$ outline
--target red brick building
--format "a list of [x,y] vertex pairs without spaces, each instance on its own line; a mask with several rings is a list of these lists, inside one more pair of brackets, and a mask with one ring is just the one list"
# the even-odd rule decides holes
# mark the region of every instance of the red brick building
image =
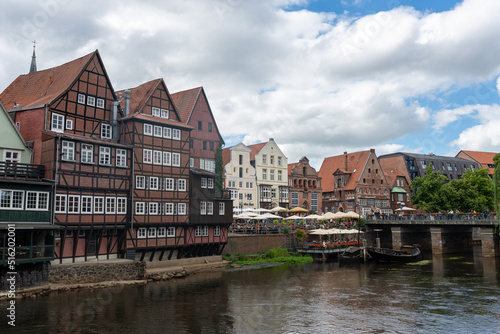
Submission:
[[321,212],[322,208],[322,196],[321,179],[316,171],[309,163],[308,157],[302,157],[298,163],[288,164],[288,176],[290,200],[290,205],[292,208],[297,207],[302,207],[310,211]]

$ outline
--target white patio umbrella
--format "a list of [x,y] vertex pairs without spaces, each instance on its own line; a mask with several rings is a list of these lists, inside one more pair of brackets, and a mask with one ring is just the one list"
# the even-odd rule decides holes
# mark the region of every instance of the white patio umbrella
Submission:
[[330,219],[335,219],[334,217],[335,214],[331,212],[328,212],[326,213],[321,216],[320,217],[320,218],[325,220]]
[[276,215],[270,213],[266,213],[260,216],[267,218],[265,219],[279,219],[283,217]]
[[290,220],[301,219],[303,218],[297,215],[292,215],[294,216],[287,217],[284,219]]
[[263,208],[259,208],[252,211],[256,212],[260,212],[258,213],[263,212],[269,212],[270,210]]
[[253,208],[245,208],[241,211],[246,212],[251,212],[256,210]]
[[360,215],[359,214],[352,211],[350,211],[344,214],[344,218],[359,219],[360,217]]
[[288,209],[278,206],[276,207],[275,207],[268,211],[273,212],[287,212],[288,210]]
[[322,217],[318,215],[312,214],[310,215],[309,215],[305,217],[302,218],[305,219],[310,219],[314,220],[321,219]]
[[395,211],[416,211],[416,209],[404,206],[404,207],[396,209]]
[[338,211],[340,212],[336,212],[331,219],[341,219],[346,218],[345,213]]

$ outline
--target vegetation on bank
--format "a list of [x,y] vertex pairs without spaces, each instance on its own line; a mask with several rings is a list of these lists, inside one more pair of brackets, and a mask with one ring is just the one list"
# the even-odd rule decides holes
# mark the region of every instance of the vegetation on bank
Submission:
[[274,249],[269,249],[264,252],[260,252],[256,255],[249,255],[239,254],[232,256],[231,254],[227,254],[223,259],[231,262],[237,264],[244,264],[267,263],[285,263],[298,264],[313,263],[313,258],[309,255],[293,254],[289,253],[287,249],[283,248],[278,248]]

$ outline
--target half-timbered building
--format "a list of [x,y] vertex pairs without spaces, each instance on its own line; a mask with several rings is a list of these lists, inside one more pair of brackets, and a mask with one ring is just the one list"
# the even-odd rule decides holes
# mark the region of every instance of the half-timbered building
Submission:
[[120,93],[125,94],[125,106],[124,117],[120,119],[123,141],[134,147],[133,171],[133,208],[131,222],[127,237],[127,257],[149,261],[161,261],[181,257],[180,251],[187,243],[186,227],[189,222],[189,160],[190,156],[189,145],[191,128],[183,123],[180,118],[163,79],[156,79]]
[[56,181],[54,200],[54,223],[63,227],[55,242],[55,257],[59,262],[118,257],[123,248],[130,207],[130,185],[132,161],[132,147],[119,141],[117,120],[121,113],[116,96],[97,50],[85,56],[56,67],[19,76],[0,95],[25,140],[33,142],[34,162],[45,166],[46,177]]

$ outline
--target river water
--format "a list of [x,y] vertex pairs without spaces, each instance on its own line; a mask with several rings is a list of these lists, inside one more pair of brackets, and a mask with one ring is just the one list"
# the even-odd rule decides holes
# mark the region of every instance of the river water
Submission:
[[[471,255],[435,256],[419,263],[394,265],[372,263],[343,265],[335,262],[293,266],[283,265],[251,270],[246,268],[227,272],[198,273],[185,278],[144,285],[104,289],[56,292],[44,297],[16,300],[16,329],[8,328],[5,316],[0,324],[0,333],[239,333],[458,333],[500,333],[500,259],[485,259]],[[3,300],[0,304],[4,314],[8,302]]]

